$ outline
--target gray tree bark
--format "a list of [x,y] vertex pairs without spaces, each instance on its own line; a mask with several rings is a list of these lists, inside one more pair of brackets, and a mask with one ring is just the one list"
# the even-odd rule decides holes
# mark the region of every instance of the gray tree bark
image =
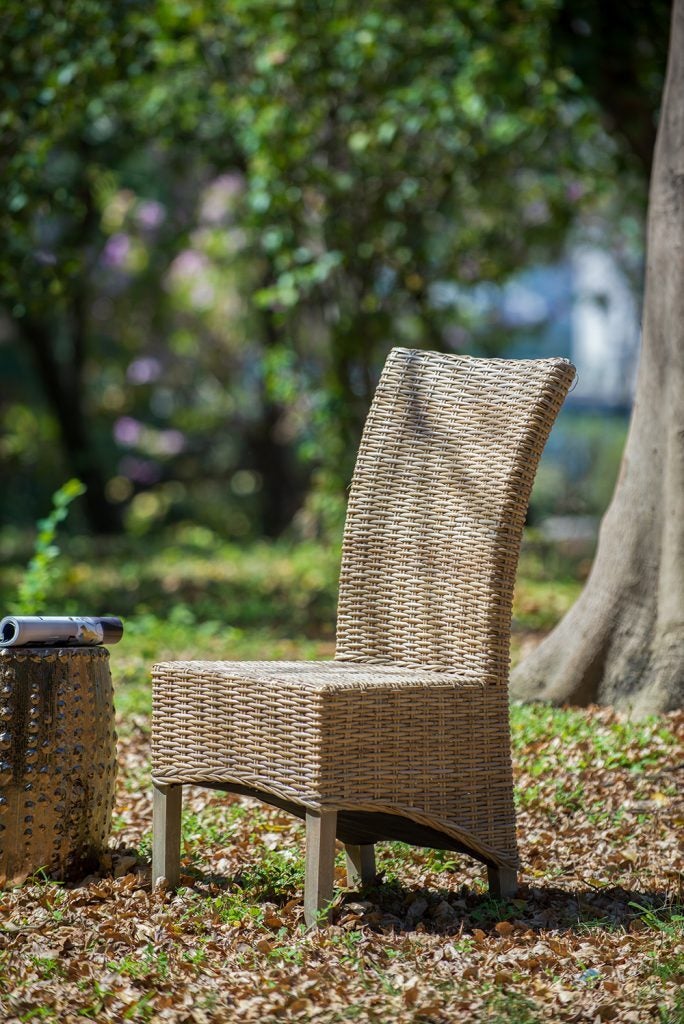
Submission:
[[642,347],[634,407],[618,482],[610,505],[601,525],[598,547],[591,574],[578,601],[550,635],[512,674],[511,695],[520,699],[579,704],[598,702],[641,716],[684,706],[684,0],[674,0],[667,74],[656,144],[650,190]]

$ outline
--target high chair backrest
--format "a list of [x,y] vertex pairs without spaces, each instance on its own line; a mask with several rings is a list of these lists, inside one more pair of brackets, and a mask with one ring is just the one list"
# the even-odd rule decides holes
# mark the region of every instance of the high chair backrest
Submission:
[[394,348],[387,359],[366,422],[354,472],[345,526],[339,597],[336,659],[454,669],[489,683],[507,684],[512,597],[522,532],[536,468],[549,432],[575,375],[575,368],[565,359],[523,360],[487,359]]

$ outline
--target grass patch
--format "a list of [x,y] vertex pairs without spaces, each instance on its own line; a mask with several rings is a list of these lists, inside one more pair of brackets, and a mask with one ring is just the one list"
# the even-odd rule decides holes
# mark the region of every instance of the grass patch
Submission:
[[261,852],[258,861],[248,866],[236,877],[235,882],[256,901],[267,900],[282,904],[304,889],[304,860],[294,849],[282,851],[269,851]]
[[598,765],[605,769],[626,768],[637,774],[661,763],[663,751],[677,744],[677,737],[656,717],[636,722],[612,719],[605,727],[597,728],[597,724],[577,709],[515,703],[511,709],[511,734],[513,749],[519,753],[527,751],[534,753],[529,772],[534,776],[544,776],[550,771],[570,762],[582,769]]
[[489,1002],[486,1011],[487,1015],[485,1019],[488,1024],[536,1024],[542,1020],[537,1006],[532,1000],[520,994],[498,991]]

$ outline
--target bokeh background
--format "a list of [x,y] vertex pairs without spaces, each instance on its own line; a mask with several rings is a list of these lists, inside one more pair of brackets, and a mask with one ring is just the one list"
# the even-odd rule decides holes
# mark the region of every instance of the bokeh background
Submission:
[[[502,356],[564,355],[575,361],[580,374],[545,455],[530,510],[531,537],[568,545],[584,574],[598,520],[611,494],[627,423],[638,351],[647,185],[667,46],[669,4],[542,0],[357,4],[339,0],[212,0],[103,3],[99,0],[60,0],[47,6],[10,1],[0,14],[1,97],[0,425],[2,551],[10,593],[55,488],[74,475],[88,487],[69,515],[67,550],[84,564],[107,552],[131,556],[130,579],[108,589],[103,572],[84,593],[78,573],[59,593],[60,608],[86,598],[129,612],[147,608],[143,569],[156,551],[187,564],[196,550],[208,561],[226,544],[243,551],[265,538],[336,553],[359,431],[383,361],[393,345]],[[211,588],[209,583],[182,594],[196,609]],[[175,594],[172,572],[164,593]]]

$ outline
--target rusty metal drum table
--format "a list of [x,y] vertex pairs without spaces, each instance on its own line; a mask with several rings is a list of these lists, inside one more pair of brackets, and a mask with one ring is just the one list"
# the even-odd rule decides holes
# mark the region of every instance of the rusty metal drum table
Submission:
[[109,836],[116,770],[116,737],[108,650],[102,647],[63,648],[15,647],[0,649],[0,888],[18,884],[42,868],[53,878],[66,879],[87,871],[96,861]]

